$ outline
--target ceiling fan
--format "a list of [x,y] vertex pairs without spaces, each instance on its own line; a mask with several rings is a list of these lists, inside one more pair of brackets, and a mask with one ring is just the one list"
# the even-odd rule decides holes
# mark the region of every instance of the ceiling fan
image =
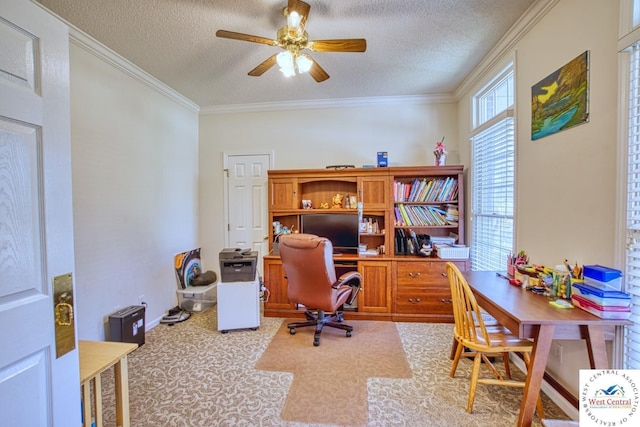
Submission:
[[309,4],[299,0],[289,0],[283,11],[287,19],[287,25],[278,30],[276,39],[272,39],[224,30],[219,30],[215,33],[217,37],[246,41],[280,47],[285,51],[270,56],[247,74],[251,76],[260,76],[276,64],[280,67],[281,72],[288,77],[307,72],[318,82],[326,81],[330,76],[308,53],[301,53],[305,49],[316,52],[364,52],[366,48],[366,39],[358,39],[309,40],[305,27],[310,8]]

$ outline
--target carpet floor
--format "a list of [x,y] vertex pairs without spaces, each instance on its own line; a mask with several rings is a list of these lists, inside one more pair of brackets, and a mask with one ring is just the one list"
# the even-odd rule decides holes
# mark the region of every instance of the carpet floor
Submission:
[[[187,321],[170,326],[162,324],[146,332],[146,343],[129,355],[130,413],[133,427],[193,426],[272,426],[294,427],[313,426],[512,426],[516,424],[522,393],[521,389],[478,385],[473,414],[465,412],[469,388],[470,360],[461,360],[455,378],[448,377],[451,364],[449,358],[453,324],[441,324],[346,321],[355,327],[352,337],[346,338],[343,331],[323,331],[320,346],[314,348],[312,334],[299,329],[293,337],[282,327],[286,320],[262,317],[259,330],[239,330],[223,334],[217,331],[217,313],[215,307],[193,315]],[[105,427],[115,426],[112,370],[103,374],[103,401]],[[375,340],[375,329],[383,330],[387,340],[395,336],[387,330],[393,328],[400,345],[392,344],[387,354],[380,351],[383,339]],[[547,418],[568,419],[566,415],[543,393],[543,402]],[[349,368],[336,371],[337,363],[362,363],[362,368]],[[337,403],[352,394],[359,394],[348,408]],[[297,378],[300,367],[306,364],[306,375],[316,375],[314,379]],[[288,353],[287,344],[299,349],[295,357]],[[322,412],[345,413],[328,419]],[[272,346],[283,352],[277,362],[277,352],[268,350]],[[514,366],[514,377],[523,377]],[[537,416],[532,425],[541,426]],[[336,342],[342,350],[335,352]],[[325,408],[319,414],[317,407]]]

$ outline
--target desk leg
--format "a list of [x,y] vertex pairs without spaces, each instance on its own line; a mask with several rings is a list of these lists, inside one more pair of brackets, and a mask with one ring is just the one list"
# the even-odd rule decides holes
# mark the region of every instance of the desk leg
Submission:
[[96,427],[103,427],[102,410],[102,406],[101,383],[101,374],[98,374],[94,379],[94,393],[95,415]]
[[590,363],[591,369],[609,369],[609,365],[604,334],[604,330],[602,326],[589,325],[591,326],[582,326],[583,332],[583,336],[585,337]]
[[91,427],[91,423],[92,419],[91,414],[92,409],[91,396],[91,384],[93,380],[89,379],[82,384],[83,400],[83,417],[84,421],[83,426],[86,427]]
[[128,372],[127,356],[125,355],[114,366],[115,380],[116,408],[116,421],[118,426],[125,427],[130,427],[129,406]]
[[534,344],[531,356],[530,365],[528,369],[522,402],[517,426],[529,427],[531,425],[544,374],[546,367],[552,340],[554,333],[555,325],[544,324],[538,327],[534,339]]

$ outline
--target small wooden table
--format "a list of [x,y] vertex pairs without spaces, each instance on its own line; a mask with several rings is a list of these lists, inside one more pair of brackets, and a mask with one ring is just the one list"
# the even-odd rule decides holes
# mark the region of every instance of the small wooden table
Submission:
[[576,307],[572,309],[557,308],[550,305],[546,297],[509,284],[506,280],[497,276],[496,272],[478,271],[462,272],[470,286],[479,305],[499,322],[521,339],[533,339],[534,343],[531,360],[526,379],[524,393],[517,426],[531,426],[537,399],[546,367],[552,339],[585,339],[591,367],[593,369],[610,369],[604,339],[613,339],[616,326],[631,325],[631,321],[603,319]]
[[91,384],[93,380],[95,390],[94,397],[96,427],[102,427],[102,403],[100,374],[114,365],[115,383],[115,390],[116,422],[119,427],[130,427],[129,410],[129,399],[128,376],[127,355],[137,348],[139,344],[133,343],[94,341],[85,341],[79,340],[79,351],[80,378],[83,396],[84,427],[90,427],[92,421]]

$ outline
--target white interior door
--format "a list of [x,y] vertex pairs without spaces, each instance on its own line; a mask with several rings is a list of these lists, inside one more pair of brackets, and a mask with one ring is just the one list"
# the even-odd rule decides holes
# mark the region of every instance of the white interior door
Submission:
[[[64,354],[57,354],[54,324],[53,276],[73,277],[74,269],[71,183],[68,27],[29,0],[0,0],[0,326],[0,424],[8,426],[79,426],[81,417],[77,338],[75,334],[67,341],[69,350]],[[75,328],[76,320],[72,310],[66,310],[65,325]],[[73,290],[64,297],[68,308],[73,308]]]
[[250,248],[258,253],[258,270],[262,275],[262,264],[261,260],[268,247],[268,236],[269,232],[267,202],[267,172],[271,165],[271,154],[240,154],[238,155],[226,155],[225,160],[225,167],[228,171],[227,187],[228,237],[228,247]]

